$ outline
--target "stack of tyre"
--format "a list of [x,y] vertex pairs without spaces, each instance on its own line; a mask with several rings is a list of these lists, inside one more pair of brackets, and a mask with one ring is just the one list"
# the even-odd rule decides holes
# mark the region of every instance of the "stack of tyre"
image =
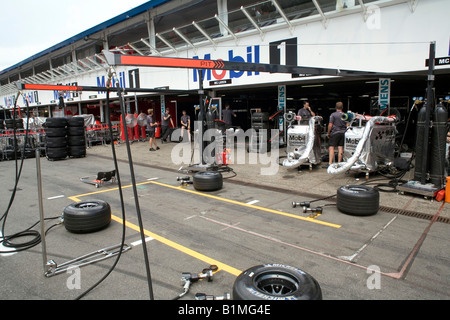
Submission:
[[24,140],[23,144],[19,146],[22,156],[26,159],[30,158],[34,158],[36,154],[35,153],[36,144],[35,139],[34,137],[29,135],[26,140]]
[[85,129],[84,118],[80,117],[73,117],[68,119],[67,118],[68,128],[68,155],[75,158],[84,157],[86,156],[86,144]]
[[46,155],[47,159],[53,161],[66,159],[68,155],[67,146],[67,118],[48,118],[43,126],[44,126],[46,137]]
[[[3,157],[7,160],[13,160],[17,158],[20,158],[21,150],[19,147],[18,143],[19,141],[8,136],[6,145],[2,151],[3,155]],[[16,131],[23,130],[24,126],[23,123],[23,119],[19,118],[20,119],[5,119],[3,128],[7,131],[11,131],[15,129]]]
[[6,140],[6,144],[3,149],[2,152],[3,153],[2,158],[4,158],[6,160],[13,160],[20,156],[20,151],[17,144],[16,143],[13,138],[9,137]]
[[17,130],[23,130],[24,128],[24,126],[23,119],[19,118],[20,119],[6,119],[4,120],[5,126],[4,126],[6,130],[13,130],[14,128]]
[[[4,124],[2,120],[0,120],[0,134],[2,134],[4,129]],[[4,157],[4,150],[2,149],[0,149],[0,161],[2,161]]]

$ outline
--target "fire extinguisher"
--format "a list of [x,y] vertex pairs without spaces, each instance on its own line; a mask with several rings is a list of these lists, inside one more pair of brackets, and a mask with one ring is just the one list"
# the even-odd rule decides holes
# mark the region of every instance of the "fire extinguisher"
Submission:
[[230,161],[230,150],[224,148],[222,153],[219,153],[218,156],[218,163],[224,165],[228,165]]

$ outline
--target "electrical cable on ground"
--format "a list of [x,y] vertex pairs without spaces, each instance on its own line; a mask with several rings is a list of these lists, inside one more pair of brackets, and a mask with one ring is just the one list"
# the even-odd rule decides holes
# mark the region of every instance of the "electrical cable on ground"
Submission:
[[[22,154],[20,166],[18,165],[17,148],[17,142],[15,116],[17,101],[22,92],[19,92],[15,100],[13,111],[14,153],[15,161],[15,181],[13,190],[8,205],[4,214],[0,217],[0,221],[3,221],[2,226],[2,236],[0,242],[4,247],[15,248],[14,250],[4,251],[0,251],[0,253],[11,253],[26,250],[37,245],[42,241],[41,235],[38,231],[30,230],[40,222],[37,223],[25,230],[9,236],[5,236],[5,228],[8,215],[15,198],[23,167],[26,144],[28,137],[29,115],[29,105],[27,100],[25,99],[27,106],[27,121],[24,148]],[[109,114],[109,89],[107,92],[107,103],[108,107],[106,113],[111,141],[114,164],[116,171],[122,210],[122,215],[123,221],[125,221],[125,212],[121,181],[114,144],[111,120]],[[150,299],[154,300],[150,270],[145,241],[145,236],[143,230],[142,220],[138,201],[136,205],[140,226],[140,233],[143,240],[144,257],[145,259]],[[82,298],[90,292],[107,278],[115,268],[119,261],[125,244],[125,233],[126,227],[124,222],[122,230],[122,237],[120,250],[114,263],[106,274],[96,283],[83,293],[76,298],[78,300]],[[138,200],[134,171],[131,156],[131,151],[129,145],[129,140],[126,129],[125,134],[131,174],[134,188],[133,189],[136,201]],[[11,239],[22,237],[29,237],[31,236],[35,237],[31,240],[24,243],[11,243]],[[125,109],[119,85],[117,83],[117,90],[121,99],[122,114],[125,118]],[[60,222],[51,226],[45,231],[45,235],[51,229],[58,225],[62,224],[62,218]],[[56,219],[61,217],[45,218],[44,220],[49,220]]]
[[[41,235],[38,231],[30,230],[40,223],[38,220],[37,222],[24,231],[21,231],[12,235],[4,237],[0,242],[4,247],[9,248],[15,248],[12,250],[4,251],[0,251],[1,254],[5,253],[13,253],[22,251],[27,250],[39,244],[42,240]],[[12,243],[8,240],[22,237],[26,237],[28,236],[32,236],[35,238],[25,243]],[[50,220],[61,219],[61,221],[49,227],[45,232],[46,235],[51,229],[57,226],[63,224],[61,215],[56,217],[46,218],[43,220]]]
[[[106,96],[106,117],[109,129],[109,134],[111,139],[111,143],[112,153],[114,165],[116,172],[116,177],[118,184],[119,195],[121,204],[122,218],[124,222],[125,222],[125,207],[124,203],[122,186],[116,153],[114,143],[112,128],[112,124],[110,119],[109,100],[110,91],[107,89]],[[115,261],[111,267],[105,275],[98,281],[88,289],[77,297],[76,300],[79,300],[85,296],[100,284],[110,275],[117,265],[120,259],[125,243],[126,228],[126,224],[124,223],[122,225],[122,236],[120,249]]]
[[[1,253],[7,253],[23,251],[31,248],[37,245],[41,242],[41,234],[37,231],[31,230],[36,224],[26,230],[10,235],[5,235],[5,229],[8,216],[16,195],[18,186],[22,172],[25,157],[25,153],[28,139],[29,115],[29,103],[25,96],[27,120],[25,134],[25,138],[21,155],[20,167],[18,164],[17,145],[17,129],[15,116],[17,107],[17,102],[21,92],[19,91],[15,100],[13,108],[13,141],[15,164],[15,181],[12,193],[6,210],[0,219],[2,221],[2,231],[1,229],[2,238],[0,242],[4,247],[16,249],[4,252],[0,252]],[[26,242],[18,243],[13,243],[12,240],[20,237],[32,237],[34,238]]]

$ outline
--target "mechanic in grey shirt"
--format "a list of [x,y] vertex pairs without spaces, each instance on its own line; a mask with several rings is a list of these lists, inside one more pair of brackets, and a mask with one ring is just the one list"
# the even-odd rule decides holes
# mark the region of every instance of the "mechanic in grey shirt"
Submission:
[[170,134],[169,125],[170,123],[174,128],[174,124],[168,109],[167,108],[165,112],[162,116],[161,127],[161,143],[163,143],[167,142],[167,138],[169,135]]
[[312,110],[310,106],[308,101],[303,101],[303,107],[298,111],[298,115],[301,116],[301,120],[300,124],[308,124],[311,117],[313,117],[316,115]]
[[329,139],[329,166],[334,162],[335,154],[335,147],[339,148],[338,149],[338,162],[342,162],[343,156],[343,150],[345,138],[345,134],[348,124],[340,117],[342,116],[343,104],[342,102],[336,102],[336,111],[331,114],[329,121],[327,135]]
[[231,127],[232,125],[232,117],[236,117],[236,115],[232,109],[230,109],[230,105],[228,103],[223,111],[222,109],[222,119],[225,123],[227,129]]
[[[148,109],[147,124],[147,128],[149,136],[149,151],[155,151],[160,149],[157,144],[156,142],[155,135],[156,130],[155,129],[158,124],[154,119],[153,116],[153,109]],[[155,146],[155,148],[152,147]]]
[[187,133],[189,142],[191,141],[190,132],[190,117],[191,116],[187,115],[186,109],[182,111],[181,124],[181,132],[180,141],[182,141],[184,137],[184,132],[186,129]]

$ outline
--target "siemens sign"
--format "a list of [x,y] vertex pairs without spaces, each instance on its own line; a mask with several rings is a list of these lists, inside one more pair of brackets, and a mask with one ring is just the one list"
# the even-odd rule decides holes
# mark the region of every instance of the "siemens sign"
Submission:
[[391,80],[391,79],[384,78],[379,80],[379,107],[381,111],[383,111],[389,107],[390,101]]

